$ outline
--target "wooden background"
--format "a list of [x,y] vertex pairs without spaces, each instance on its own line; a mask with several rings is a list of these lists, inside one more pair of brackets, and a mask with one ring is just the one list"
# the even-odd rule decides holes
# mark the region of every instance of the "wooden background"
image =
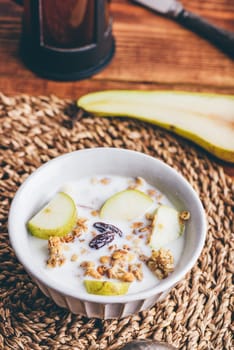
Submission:
[[[166,89],[214,92],[234,94],[234,62],[205,40],[171,20],[148,10],[127,0],[112,0],[111,9],[114,21],[114,33],[116,40],[116,52],[111,64],[100,73],[91,78],[78,82],[57,82],[39,78],[26,68],[21,61],[18,54],[18,46],[20,37],[22,8],[10,0],[0,0],[0,91],[13,95],[23,92],[34,95],[49,94],[55,94],[60,97],[76,98],[88,92],[93,91],[119,88],[124,89]],[[223,28],[234,31],[234,0],[182,0],[183,5],[189,10],[204,17],[213,23]],[[230,171],[234,176],[233,167],[226,166]]]

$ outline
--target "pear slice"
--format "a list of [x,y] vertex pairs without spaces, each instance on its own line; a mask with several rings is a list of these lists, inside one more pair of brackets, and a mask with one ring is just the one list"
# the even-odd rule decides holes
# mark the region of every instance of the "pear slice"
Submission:
[[140,216],[144,215],[145,212],[151,207],[153,203],[153,199],[144,193],[138,190],[134,190],[128,189],[130,190],[125,190],[117,193],[112,196],[105,202],[100,211],[100,218],[108,220],[125,220],[130,221]]
[[130,285],[130,283],[126,282],[113,282],[109,281],[91,280],[84,280],[84,283],[86,290],[89,294],[93,294],[106,296],[110,296],[123,295],[127,293]]
[[175,240],[183,234],[185,226],[183,222],[179,217],[180,213],[173,208],[162,205],[156,210],[152,225],[152,230],[150,238],[149,244],[152,249],[159,249],[169,243]]
[[87,94],[80,98],[77,103],[79,107],[92,114],[100,116],[120,116],[131,117],[156,124],[191,140],[219,158],[234,163],[234,96],[213,94],[166,91],[154,91],[114,90]]
[[77,211],[76,206],[72,198],[68,194],[60,192],[55,195],[55,197],[44,207],[34,216],[27,222],[27,227],[31,234],[39,238],[45,239],[49,239],[50,236],[56,236],[61,237],[65,235],[71,231],[74,227],[76,223],[77,219]]

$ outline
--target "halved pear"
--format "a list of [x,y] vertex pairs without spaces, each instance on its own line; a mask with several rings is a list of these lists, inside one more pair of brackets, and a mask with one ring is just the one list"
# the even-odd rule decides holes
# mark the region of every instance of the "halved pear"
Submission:
[[56,236],[61,237],[65,235],[71,231],[74,227],[76,223],[77,219],[77,211],[76,206],[72,198],[67,194],[62,192],[58,192],[52,200],[35,215],[27,222],[27,227],[31,234],[39,238],[45,239],[49,239],[50,236]]
[[152,230],[150,238],[149,244],[152,249],[159,249],[169,243],[175,240],[183,234],[185,226],[179,216],[181,214],[173,208],[166,206],[162,205],[156,210],[154,218],[152,224]]
[[89,294],[93,294],[106,296],[110,296],[123,295],[127,293],[130,285],[130,283],[126,282],[114,282],[110,281],[90,280],[84,280],[84,283],[86,290]]
[[79,99],[77,103],[79,107],[92,114],[100,116],[120,116],[131,117],[150,122],[156,124],[191,140],[219,158],[230,162],[234,162],[234,96],[213,94],[166,91],[155,91],[113,90],[87,94]]
[[129,189],[130,190],[125,190],[117,193],[112,196],[105,202],[100,211],[100,218],[108,220],[125,220],[129,221],[141,216],[151,207],[153,203],[153,199],[149,196],[139,190],[135,190]]

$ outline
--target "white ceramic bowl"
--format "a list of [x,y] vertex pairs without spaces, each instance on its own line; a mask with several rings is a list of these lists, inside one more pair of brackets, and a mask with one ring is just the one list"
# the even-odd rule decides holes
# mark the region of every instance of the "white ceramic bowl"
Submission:
[[[149,308],[156,302],[163,299],[174,285],[183,278],[196,262],[200,254],[204,244],[206,232],[206,220],[202,205],[197,195],[188,182],[177,172],[159,160],[141,153],[127,150],[111,148],[96,148],[72,152],[56,158],[48,162],[35,171],[24,183],[17,192],[12,203],[9,216],[9,233],[12,246],[20,262],[45,295],[51,297],[58,306],[68,308],[72,313],[81,314],[89,317],[108,318],[121,318]],[[179,210],[185,209],[191,212],[191,218],[186,226],[185,241],[185,246],[182,256],[173,273],[153,288],[149,288],[137,293],[120,296],[98,296],[69,290],[69,286],[58,286],[56,282],[48,279],[44,271],[35,265],[29,247],[26,223],[31,216],[66,182],[73,181],[85,176],[99,174],[113,174],[127,176],[140,176],[163,192]]]

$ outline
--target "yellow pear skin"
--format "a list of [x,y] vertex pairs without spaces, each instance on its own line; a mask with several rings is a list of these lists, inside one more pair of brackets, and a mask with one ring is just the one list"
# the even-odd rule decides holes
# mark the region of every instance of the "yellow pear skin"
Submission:
[[90,294],[100,295],[107,296],[112,296],[123,295],[127,293],[130,285],[130,283],[126,282],[113,282],[109,281],[91,280],[84,280],[84,284],[87,292]]
[[46,205],[27,222],[27,227],[30,233],[35,236],[42,239],[49,239],[49,237],[54,236],[60,237],[64,236],[72,230],[76,224],[77,220],[77,211],[76,206],[72,198],[68,194],[61,192],[59,192],[52,198],[50,202]]
[[178,134],[198,144],[209,152],[222,160],[234,163],[234,96],[216,94],[167,91],[147,91],[125,90],[113,90],[87,94],[80,98],[77,102],[78,107],[94,115],[106,117],[110,116],[125,117],[131,117],[152,123]]

